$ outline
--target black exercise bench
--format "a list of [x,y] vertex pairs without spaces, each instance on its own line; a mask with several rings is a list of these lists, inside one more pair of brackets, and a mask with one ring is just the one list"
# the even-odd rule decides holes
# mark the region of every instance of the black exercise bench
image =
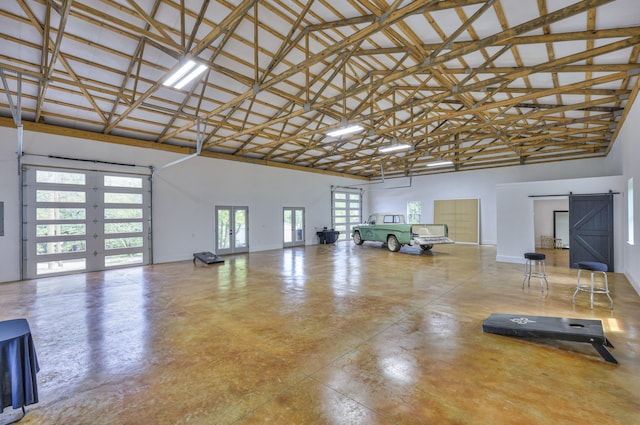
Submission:
[[552,339],[591,343],[606,362],[618,363],[606,347],[615,348],[604,335],[604,331],[600,320],[595,320],[524,315],[518,314],[492,314],[483,322],[483,331],[485,332],[503,335],[523,337]]

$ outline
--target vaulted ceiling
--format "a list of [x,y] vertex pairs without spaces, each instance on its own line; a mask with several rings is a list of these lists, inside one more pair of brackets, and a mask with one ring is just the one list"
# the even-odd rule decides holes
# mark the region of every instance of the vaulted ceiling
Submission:
[[[251,162],[373,179],[598,157],[607,154],[638,86],[640,43],[640,3],[636,0],[422,0],[416,1],[384,0],[7,0],[0,2],[0,74],[2,80],[0,108],[3,124],[65,134],[80,134],[100,140]],[[162,85],[174,70],[190,59],[207,66],[200,78],[179,90]],[[326,132],[357,122],[364,130],[332,139]],[[408,143],[408,149],[385,154],[380,147]],[[453,166],[427,167],[439,159],[452,160]]]

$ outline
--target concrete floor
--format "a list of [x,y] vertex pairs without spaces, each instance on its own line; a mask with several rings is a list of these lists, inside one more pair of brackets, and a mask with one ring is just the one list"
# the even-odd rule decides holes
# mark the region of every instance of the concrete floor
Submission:
[[[609,273],[615,308],[612,312],[605,296],[597,296],[594,310],[589,309],[588,294],[579,294],[576,307],[571,302],[577,272],[568,268],[567,250],[546,250],[550,292],[542,294],[537,281],[521,289],[523,265],[495,263],[496,247],[467,245],[436,246],[431,253],[408,247],[395,254],[371,242],[359,247],[349,242],[224,257],[226,263],[208,266],[188,261],[21,282],[0,284],[0,320],[25,317],[31,325],[41,369],[38,375],[40,402],[28,407],[23,424],[542,424],[640,424],[640,298],[622,274]],[[590,344],[526,339],[482,333],[482,322],[493,312],[601,319],[619,365],[604,362]],[[9,407],[0,417],[0,424],[19,414]]]

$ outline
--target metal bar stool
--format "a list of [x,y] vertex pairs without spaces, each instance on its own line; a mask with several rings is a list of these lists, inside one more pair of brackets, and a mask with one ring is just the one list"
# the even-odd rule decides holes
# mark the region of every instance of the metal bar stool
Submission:
[[524,290],[524,284],[526,280],[529,287],[531,277],[535,277],[539,278],[541,287],[541,291],[544,292],[544,287],[543,278],[546,283],[547,291],[549,287],[545,266],[545,261],[546,257],[545,254],[532,252],[523,254],[525,259],[526,259],[525,266],[524,278],[522,283],[522,287]]
[[[594,301],[594,294],[598,293],[601,294],[606,294],[610,301],[611,306],[611,310],[613,310],[613,301],[610,295],[607,276],[608,266],[604,263],[588,261],[578,262],[578,275],[577,286],[573,296],[573,304],[575,305],[576,296],[579,291],[590,292],[590,308],[593,309]],[[590,271],[591,278],[590,281],[590,285],[580,285],[581,271],[583,270]],[[602,273],[604,281],[604,287],[594,287],[594,273]]]

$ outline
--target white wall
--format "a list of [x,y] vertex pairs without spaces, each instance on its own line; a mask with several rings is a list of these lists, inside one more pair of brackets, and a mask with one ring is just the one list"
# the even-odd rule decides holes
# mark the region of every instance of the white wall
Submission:
[[[611,153],[610,157],[621,157],[622,163],[625,195],[623,208],[624,234],[623,254],[625,267],[624,272],[627,278],[640,294],[640,169],[639,159],[640,155],[640,96],[635,101],[629,112],[614,144],[614,148]],[[634,245],[627,243],[627,196],[627,182],[629,178],[633,178],[634,204]]]
[[[152,218],[154,263],[191,259],[194,252],[214,251],[214,209],[216,205],[249,206],[249,242],[251,251],[281,248],[283,244],[282,207],[305,207],[306,244],[318,243],[315,231],[331,225],[331,185],[349,185],[362,181],[352,179],[238,162],[197,157],[156,172],[153,179]],[[30,161],[43,165],[64,163],[71,167],[118,170],[130,172],[148,173],[150,165],[157,168],[184,156],[167,152],[24,131],[23,150]],[[20,178],[17,171],[17,131],[0,126],[0,200],[5,202],[5,236],[0,237],[0,282],[20,279],[20,231],[19,196]],[[48,155],[139,165],[139,167],[121,167],[73,161],[63,161],[47,158]]]
[[625,201],[622,195],[624,179],[620,176],[600,177],[502,184],[497,186],[496,190],[497,210],[497,219],[500,224],[498,232],[497,260],[505,262],[524,263],[523,253],[535,250],[534,217],[534,196],[567,194],[571,192],[578,194],[620,192],[620,195],[614,195],[614,270],[619,271],[624,270],[623,256],[618,254],[623,252],[623,218],[624,214],[623,207]]
[[347,185],[355,180],[243,163],[198,157],[157,172],[154,178],[154,206],[154,258],[157,263],[189,258],[194,251],[214,251],[214,206],[249,206],[249,243],[251,252],[283,247],[282,207],[305,207],[306,244],[314,244],[318,242],[315,232],[331,225],[331,185]]
[[19,186],[19,181],[17,155],[17,130],[0,127],[0,201],[4,202],[4,236],[0,236],[0,282],[16,279],[16,271],[20,261],[20,245]]
[[[496,185],[512,182],[527,182],[539,180],[577,178],[608,175],[613,166],[606,164],[603,158],[584,160],[510,167],[474,171],[452,172],[412,178],[411,187],[389,189],[393,187],[409,185],[409,178],[388,180],[383,185],[367,185],[365,194],[366,214],[379,211],[390,211],[406,213],[406,204],[411,201],[421,201],[423,210],[422,221],[429,222],[433,220],[433,208],[434,200],[446,200],[472,198],[480,199],[480,244],[499,244],[498,228],[502,223],[497,220]],[[530,229],[533,235],[533,223]]]

